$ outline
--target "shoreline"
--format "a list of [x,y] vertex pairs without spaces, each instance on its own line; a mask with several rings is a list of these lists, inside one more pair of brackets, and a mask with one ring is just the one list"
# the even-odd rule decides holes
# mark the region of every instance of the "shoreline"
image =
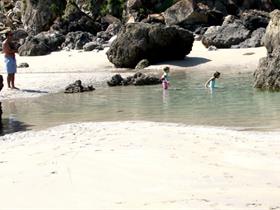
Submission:
[[[180,123],[171,123],[140,121],[109,121],[107,122],[78,122],[60,125],[36,131],[32,130],[8,134],[0,137],[0,194],[1,200],[0,209],[10,210],[19,209],[76,209],[116,210],[121,209],[156,209],[165,210],[169,209],[208,210],[249,210],[278,209],[280,205],[279,199],[280,189],[279,172],[280,174],[279,131],[237,131],[225,127],[191,126]],[[124,74],[136,73],[135,71],[129,72],[123,69],[114,69],[108,62],[103,52],[80,53],[71,51],[54,53],[45,57],[30,57],[30,69],[20,69],[15,81],[24,91],[8,90],[5,86],[0,95],[2,100],[10,101],[56,93],[77,79],[81,79],[83,83],[93,83],[101,86],[110,76],[120,71]],[[226,50],[208,51],[197,46],[185,60],[163,63],[149,67],[143,71],[159,74],[164,65],[168,65],[175,71],[200,71],[210,74],[218,69],[225,73],[235,74],[252,72],[256,68],[258,59],[266,53],[264,48],[237,50]],[[89,59],[96,54],[100,60],[91,60],[84,65],[83,60]],[[38,69],[49,58],[49,64]],[[239,66],[234,65],[233,58],[239,61]],[[24,56],[19,61],[27,61]],[[244,56],[245,52],[254,54]]]

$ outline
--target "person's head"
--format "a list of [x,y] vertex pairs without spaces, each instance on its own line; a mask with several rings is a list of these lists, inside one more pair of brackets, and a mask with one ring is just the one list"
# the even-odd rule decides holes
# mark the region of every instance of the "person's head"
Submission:
[[218,72],[216,71],[213,75],[214,78],[219,78],[220,76],[220,72]]
[[10,31],[6,32],[5,35],[6,39],[11,39],[13,35],[14,34]]
[[165,66],[163,70],[165,73],[169,73],[170,69],[170,68],[166,66],[166,68]]

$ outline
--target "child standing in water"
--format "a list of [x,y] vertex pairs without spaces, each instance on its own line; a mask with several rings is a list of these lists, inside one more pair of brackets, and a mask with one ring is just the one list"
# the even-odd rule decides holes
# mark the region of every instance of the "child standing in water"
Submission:
[[217,87],[215,86],[216,78],[217,80],[220,76],[220,72],[218,72],[216,71],[210,79],[205,83],[205,87],[208,88],[212,88],[210,89]]
[[169,85],[170,85],[169,80],[169,74],[170,68],[168,67],[164,67],[163,72],[164,72],[162,76],[161,77],[162,85],[163,89],[168,89]]

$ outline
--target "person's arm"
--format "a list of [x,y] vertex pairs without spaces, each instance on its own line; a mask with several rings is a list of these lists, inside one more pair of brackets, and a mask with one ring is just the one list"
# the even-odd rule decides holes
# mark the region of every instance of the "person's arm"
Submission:
[[17,52],[17,51],[12,49],[10,46],[9,42],[5,41],[3,44],[3,52],[6,54],[13,54]]
[[212,76],[208,81],[207,79],[207,82],[205,84],[205,88],[208,88],[208,86],[211,80],[212,82],[213,78]]

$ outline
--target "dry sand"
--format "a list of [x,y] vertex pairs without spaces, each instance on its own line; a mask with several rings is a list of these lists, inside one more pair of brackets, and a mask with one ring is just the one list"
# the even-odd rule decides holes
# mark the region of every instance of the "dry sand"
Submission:
[[[141,209],[236,210],[254,209],[265,210],[280,209],[280,164],[280,132],[242,132],[217,128],[191,127],[184,125],[147,122],[111,122],[93,123],[79,123],[64,125],[40,131],[30,131],[11,134],[0,137],[0,210],[31,209],[73,209],[82,210]],[[18,62],[29,62],[30,68],[20,69],[16,77],[18,86],[29,91],[3,89],[1,93],[2,100],[10,100],[21,97],[30,97],[62,91],[67,84],[77,79],[87,82],[93,82],[101,86],[113,74],[117,72],[107,60],[104,52],[79,53],[70,51],[54,53],[40,57],[18,57]],[[254,71],[258,63],[258,59],[266,55],[266,50],[262,48],[208,51],[197,41],[192,52],[184,61],[168,62],[149,67],[147,71],[154,69],[157,73],[164,65],[169,65],[174,69],[187,71],[200,70],[209,73],[216,70],[225,71]]]
[[0,209],[6,210],[25,209],[75,209],[79,210],[122,209],[146,209],[209,210],[215,209],[246,210],[250,209],[267,210],[280,208],[280,180],[279,176],[280,170],[279,133],[263,133],[241,132],[210,128],[188,127],[183,125],[154,123],[150,122],[106,122],[102,123],[86,123],[65,125],[38,132],[25,132],[8,135],[1,138],[0,167]]

